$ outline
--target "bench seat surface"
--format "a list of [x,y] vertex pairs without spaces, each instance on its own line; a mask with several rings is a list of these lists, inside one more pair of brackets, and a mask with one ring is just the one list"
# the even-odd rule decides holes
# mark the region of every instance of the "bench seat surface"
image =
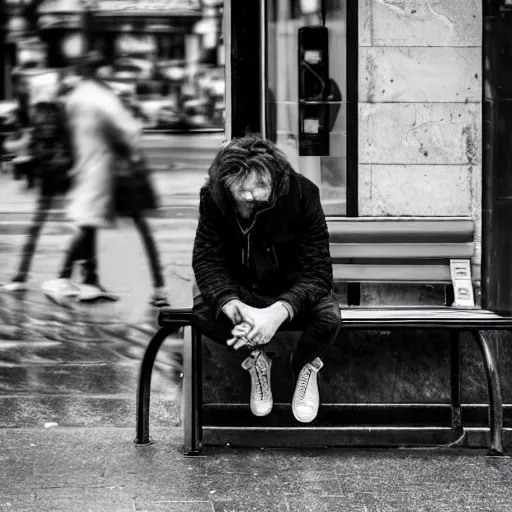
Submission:
[[[415,328],[445,326],[443,327],[482,329],[489,328],[512,329],[512,317],[500,315],[490,311],[477,308],[460,308],[437,306],[352,306],[340,305],[340,312],[346,328],[387,328],[405,327]],[[160,309],[159,320],[160,325],[174,325],[179,324],[186,325],[190,323],[192,312],[191,308],[168,308]]]

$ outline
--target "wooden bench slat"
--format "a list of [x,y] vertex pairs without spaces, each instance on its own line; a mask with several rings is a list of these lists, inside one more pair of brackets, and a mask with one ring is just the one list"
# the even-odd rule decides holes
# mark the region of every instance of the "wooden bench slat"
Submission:
[[473,257],[475,252],[474,244],[470,243],[447,243],[439,244],[419,243],[415,244],[409,243],[373,243],[330,243],[330,249],[332,260],[339,259],[356,258],[379,259],[409,258],[410,259],[453,259],[458,258],[469,259]]
[[474,238],[474,221],[470,218],[376,218],[370,217],[344,218],[326,217],[331,242],[361,242],[365,241],[398,242],[414,241],[421,242],[472,242]]
[[[450,269],[449,265],[396,265],[374,264],[356,264],[337,264],[333,265],[333,273],[335,282],[365,282],[388,283],[429,283],[447,284],[451,283]],[[477,266],[473,266],[473,281],[480,281],[480,268]]]

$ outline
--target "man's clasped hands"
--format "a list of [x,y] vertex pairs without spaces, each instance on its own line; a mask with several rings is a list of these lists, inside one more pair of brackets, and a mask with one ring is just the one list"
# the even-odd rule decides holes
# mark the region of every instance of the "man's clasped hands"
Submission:
[[233,337],[227,340],[227,345],[237,350],[245,346],[250,349],[253,349],[260,345],[264,345],[270,342],[281,325],[289,318],[289,314],[286,308],[281,302],[277,302],[265,308],[258,308],[252,307],[237,299],[228,302],[222,309],[224,313],[232,322],[234,327],[231,333]]

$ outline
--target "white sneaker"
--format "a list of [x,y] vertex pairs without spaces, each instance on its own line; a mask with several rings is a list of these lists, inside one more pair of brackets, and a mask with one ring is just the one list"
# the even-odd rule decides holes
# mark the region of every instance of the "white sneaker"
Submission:
[[323,363],[318,356],[313,361],[306,364],[301,370],[298,377],[292,403],[292,410],[295,418],[299,421],[304,423],[308,423],[312,421],[316,418],[318,412],[320,399],[319,395],[317,377],[318,371],[323,367]]
[[70,299],[78,296],[80,292],[77,286],[74,285],[69,279],[63,278],[42,282],[42,289],[46,296],[58,304],[66,304]]
[[84,302],[93,301],[99,299],[105,299],[113,301],[119,300],[118,296],[110,292],[109,292],[99,285],[81,284],[77,286],[79,290],[78,301]]
[[29,289],[27,283],[25,282],[17,281],[13,281],[8,283],[3,283],[0,288],[1,290],[9,292],[25,291]]
[[264,352],[260,350],[255,350],[242,362],[242,367],[249,372],[251,379],[251,388],[250,405],[252,413],[256,416],[266,416],[271,412],[273,405],[273,399],[271,389],[271,368],[272,362]]

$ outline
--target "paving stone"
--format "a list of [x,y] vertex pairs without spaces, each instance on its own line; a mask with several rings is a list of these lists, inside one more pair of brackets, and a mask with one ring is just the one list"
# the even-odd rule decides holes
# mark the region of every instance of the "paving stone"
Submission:
[[34,492],[25,492],[22,490],[12,494],[7,494],[4,489],[0,494],[0,512],[33,512],[37,510],[37,506],[35,494]]
[[[74,395],[62,396],[34,395],[30,396],[16,395],[5,397],[0,397],[0,428],[31,427],[42,427],[49,422],[57,422],[60,426],[113,427],[124,427],[135,424],[136,399],[134,382],[134,390],[128,395],[80,396]],[[168,392],[164,394],[151,394],[151,425],[170,427],[180,425],[180,411],[181,397],[177,388],[170,385]],[[133,431],[132,438],[136,437]]]
[[[53,364],[27,364],[10,366],[2,365],[0,375],[0,393],[53,394],[67,395],[86,394],[126,394],[135,393],[134,385],[137,381],[140,366],[140,362],[125,362],[109,363],[105,362],[86,364],[75,363]],[[156,392],[166,392],[169,388],[169,378],[156,371],[152,385]]]
[[155,502],[157,501],[141,502],[137,499],[135,502],[135,512],[214,512],[214,504],[209,501],[167,501]]
[[254,495],[244,499],[222,500],[218,500],[214,497],[212,497],[213,512],[259,512],[263,510],[275,512],[288,512],[289,509],[287,501],[287,497],[278,497],[268,498]]
[[54,512],[103,512],[107,511],[122,512],[133,512],[134,508],[134,500],[129,494],[121,493],[114,489],[108,489],[100,487],[67,487],[61,488],[57,487],[55,488],[44,489],[36,491],[36,504],[40,507],[40,510],[46,510]]

